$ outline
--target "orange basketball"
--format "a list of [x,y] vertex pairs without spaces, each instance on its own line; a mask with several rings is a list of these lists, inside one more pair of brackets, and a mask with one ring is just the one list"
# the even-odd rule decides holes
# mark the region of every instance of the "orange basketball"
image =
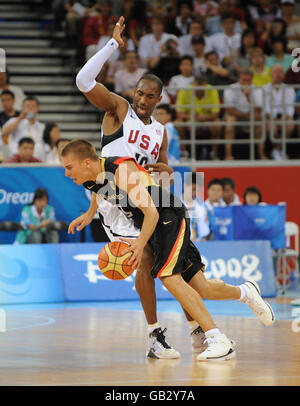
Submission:
[[103,275],[110,279],[115,280],[121,280],[126,278],[132,274],[136,270],[127,264],[133,252],[129,252],[124,255],[121,254],[124,249],[128,248],[128,244],[121,242],[110,242],[103,247],[100,252],[98,258],[98,265]]

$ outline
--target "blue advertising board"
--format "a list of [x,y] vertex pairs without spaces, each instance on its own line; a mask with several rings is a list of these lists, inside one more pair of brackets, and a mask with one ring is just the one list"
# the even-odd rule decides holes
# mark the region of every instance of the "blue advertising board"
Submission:
[[[205,273],[207,278],[217,278],[234,285],[241,284],[250,278],[258,282],[264,296],[276,296],[276,287],[270,243],[269,241],[238,241],[233,242],[213,242],[195,243],[200,251],[205,264],[207,265]],[[64,244],[61,248],[62,270],[65,288],[65,296],[67,301],[102,300],[115,300],[134,299],[138,298],[134,285],[134,274],[123,281],[112,281],[103,276],[97,265],[98,254],[104,245],[102,242],[98,244]],[[160,281],[156,279],[156,294],[158,299],[172,298],[169,292],[165,290]]]
[[56,302],[64,301],[64,293],[59,252],[60,248],[59,244],[30,244],[21,246],[5,245],[0,245],[0,304],[25,303]]
[[[135,274],[122,281],[112,281],[103,276],[98,267],[98,255],[104,244],[100,243],[63,243],[61,244],[41,244],[13,246],[9,245],[0,245],[0,304],[72,301],[122,300],[139,299],[135,288]],[[262,295],[268,297],[276,295],[276,288],[270,244],[269,241],[221,241],[219,242],[205,242],[196,244],[201,253],[206,269],[205,274],[208,279],[217,278],[234,285],[238,285],[250,278],[257,281],[261,289]],[[164,288],[160,280],[156,280],[156,294],[158,299],[172,298],[171,294]]]

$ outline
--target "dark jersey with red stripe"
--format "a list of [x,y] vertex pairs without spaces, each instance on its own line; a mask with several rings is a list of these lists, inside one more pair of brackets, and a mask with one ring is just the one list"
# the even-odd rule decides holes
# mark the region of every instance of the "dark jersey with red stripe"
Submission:
[[150,195],[161,217],[162,212],[164,209],[171,208],[180,212],[184,213],[185,209],[183,203],[169,191],[157,185],[146,169],[141,166],[131,157],[112,157],[106,158],[100,157],[101,165],[101,174],[104,174],[103,183],[98,183],[94,181],[88,181],[83,184],[85,188],[96,193],[113,205],[122,210],[127,217],[132,218],[136,227],[141,228],[144,216],[143,212],[138,208],[135,205],[128,196],[127,192],[121,189],[116,185],[115,178],[115,173],[120,164],[126,160],[131,160],[135,162],[140,172],[140,179]]

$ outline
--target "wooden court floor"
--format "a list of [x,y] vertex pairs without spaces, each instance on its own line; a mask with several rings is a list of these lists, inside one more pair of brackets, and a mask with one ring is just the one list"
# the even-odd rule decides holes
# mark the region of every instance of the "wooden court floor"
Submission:
[[146,344],[146,326],[143,313],[138,311],[112,310],[91,307],[63,308],[7,310],[7,331],[0,334],[0,385],[52,385],[149,386],[196,386],[225,385],[229,386],[244,385],[300,385],[300,333],[293,332],[292,321],[277,321],[272,327],[264,327],[256,319],[222,316],[214,317],[219,327],[238,344],[236,359],[227,361],[199,362],[191,352],[190,339],[186,322],[182,314],[162,313],[159,320],[168,328],[168,337],[173,346],[181,352],[181,358],[177,360],[147,360],[145,356]]

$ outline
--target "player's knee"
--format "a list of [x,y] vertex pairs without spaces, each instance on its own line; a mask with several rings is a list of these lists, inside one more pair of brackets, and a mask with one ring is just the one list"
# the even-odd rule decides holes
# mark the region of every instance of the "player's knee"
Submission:
[[175,275],[174,275],[162,277],[160,279],[165,288],[171,292],[173,292],[180,288],[180,286],[184,283],[185,283],[181,276],[181,274],[177,274]]

